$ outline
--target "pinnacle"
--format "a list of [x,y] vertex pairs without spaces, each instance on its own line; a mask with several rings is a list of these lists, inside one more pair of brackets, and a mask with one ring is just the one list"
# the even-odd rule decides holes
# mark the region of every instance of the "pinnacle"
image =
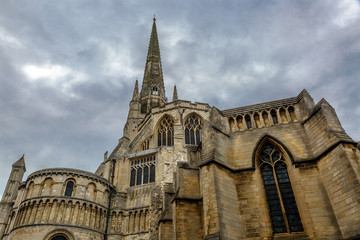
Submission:
[[137,100],[139,95],[138,80],[136,80],[136,81],[133,93],[132,99],[133,101]]
[[173,97],[173,101],[177,101],[178,99],[178,97],[176,85],[174,85]]

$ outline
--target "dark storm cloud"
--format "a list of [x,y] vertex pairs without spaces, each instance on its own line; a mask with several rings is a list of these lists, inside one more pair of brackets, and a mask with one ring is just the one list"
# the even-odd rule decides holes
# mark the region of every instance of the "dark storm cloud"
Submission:
[[360,140],[360,130],[356,121],[360,116],[359,98],[360,72],[358,65],[360,55],[359,2],[348,0],[335,3],[331,1],[258,1],[130,1],[126,2],[112,1],[24,1],[3,1],[0,11],[0,109],[2,113],[0,120],[1,183],[0,192],[3,191],[12,163],[24,153],[27,166],[27,174],[42,168],[60,166],[95,171],[107,149],[111,151],[121,136],[135,80],[142,80],[153,15],[157,14],[157,23],[167,95],[171,101],[173,86],[176,83],[180,99],[205,102],[223,109],[296,96],[305,87],[317,102],[324,97],[334,106],[347,132],[356,140]]

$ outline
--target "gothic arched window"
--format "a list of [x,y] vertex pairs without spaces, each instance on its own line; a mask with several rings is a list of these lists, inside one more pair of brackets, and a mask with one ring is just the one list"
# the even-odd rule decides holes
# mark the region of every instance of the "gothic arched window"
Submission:
[[72,181],[68,181],[66,185],[65,194],[65,196],[72,196],[72,194],[74,186],[74,182]]
[[283,155],[281,151],[271,143],[267,142],[263,146],[260,153],[260,167],[264,183],[267,200],[274,233],[303,232],[303,227],[291,185]]
[[199,145],[201,141],[201,131],[203,127],[203,121],[197,115],[193,114],[190,116],[189,116],[185,122],[185,127],[184,125],[185,131],[185,144]]
[[158,130],[158,146],[173,146],[174,144],[174,120],[169,117],[170,116],[165,116],[160,122],[160,124]]

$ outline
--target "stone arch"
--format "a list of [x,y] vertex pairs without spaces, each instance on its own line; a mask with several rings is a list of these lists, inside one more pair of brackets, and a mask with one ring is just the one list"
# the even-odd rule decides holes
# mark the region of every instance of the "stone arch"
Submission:
[[273,108],[270,112],[270,113],[272,120],[272,121],[274,125],[279,124],[279,121],[276,110],[274,109]]
[[75,191],[76,187],[76,182],[74,178],[69,178],[64,182],[63,189],[63,195],[66,196],[74,196]]
[[260,116],[258,112],[255,112],[254,115],[254,120],[256,127],[256,128],[260,128],[261,126]]
[[[73,234],[67,230],[63,229],[57,229],[52,231],[45,236],[44,240],[74,240]],[[64,238],[61,238],[62,237]]]
[[270,125],[269,116],[268,112],[265,110],[264,110],[261,115],[262,115],[263,121],[265,126],[268,127]]
[[293,157],[290,151],[281,141],[272,136],[268,135],[264,135],[257,143],[253,151],[252,158],[252,167],[255,169],[257,157],[259,156],[259,152],[266,141],[268,141],[278,146],[283,153],[284,154],[286,154],[287,159],[293,164],[294,162]]
[[235,121],[233,117],[229,117],[228,119],[230,132],[235,132],[236,128],[235,127]]
[[279,113],[281,118],[281,122],[283,123],[287,123],[288,121],[286,114],[286,113],[285,109],[281,107],[279,110]]
[[28,186],[27,189],[27,191],[25,199],[31,198],[34,190],[34,185],[35,185],[34,181],[31,181]]
[[51,195],[52,189],[53,179],[50,177],[48,177],[43,181],[42,186],[41,196],[47,196]]
[[107,188],[104,192],[103,197],[103,203],[106,207],[107,206],[109,198],[109,191]]
[[236,115],[236,123],[239,130],[244,130],[243,121],[243,116],[242,115],[238,115],[237,117]]
[[252,126],[252,122],[251,117],[249,114],[246,114],[245,117],[245,121],[247,129],[251,129],[255,126]]
[[156,125],[156,134],[158,142],[158,146],[174,146],[174,130],[175,120],[172,116],[168,114],[164,114],[158,121]]
[[90,182],[87,186],[86,189],[85,198],[89,200],[94,201],[96,200],[96,196],[97,188],[95,183],[94,182]]
[[287,108],[291,121],[294,121],[292,122],[296,121],[296,117],[295,110],[293,106],[290,106]]

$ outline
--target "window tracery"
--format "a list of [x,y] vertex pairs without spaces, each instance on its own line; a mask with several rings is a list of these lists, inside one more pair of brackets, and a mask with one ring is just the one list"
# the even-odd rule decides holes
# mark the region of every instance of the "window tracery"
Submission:
[[185,127],[184,125],[185,131],[185,144],[199,145],[201,141],[201,131],[203,127],[203,122],[201,118],[194,114],[190,115],[185,122]]
[[294,194],[291,185],[287,170],[287,166],[284,160],[284,157],[281,151],[271,143],[267,142],[263,146],[260,153],[260,167],[264,183],[267,200],[274,233],[302,232],[303,228],[300,216],[298,210]]
[[155,155],[151,156],[148,156],[140,159],[132,160],[131,161],[130,182],[130,187],[135,186],[146,184],[150,183],[155,182],[155,178],[156,160]]
[[174,120],[168,116],[165,116],[160,122],[160,124],[158,130],[158,146],[173,146],[174,144]]

